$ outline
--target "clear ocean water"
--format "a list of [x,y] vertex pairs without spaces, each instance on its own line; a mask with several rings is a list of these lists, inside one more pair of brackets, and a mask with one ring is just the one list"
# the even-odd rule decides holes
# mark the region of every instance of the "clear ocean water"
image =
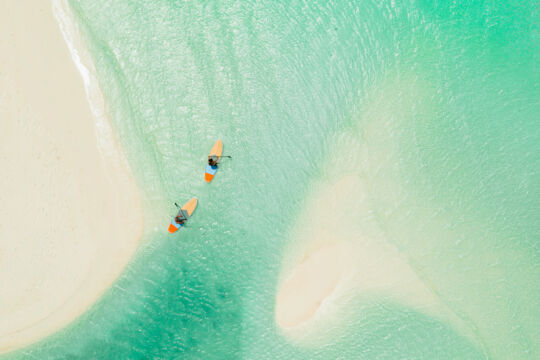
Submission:
[[[135,258],[102,299],[70,326],[42,341],[0,359],[508,359],[540,359],[540,46],[538,1],[520,1],[207,1],[71,0],[70,4],[96,68],[110,118],[145,201],[145,236]],[[386,243],[394,246],[441,301],[467,325],[465,333],[441,319],[386,300],[366,302],[361,295],[350,297],[339,329],[327,329],[322,339],[308,345],[293,342],[274,323],[275,296],[284,251],[295,238],[291,234],[315,187],[332,183],[344,175],[361,178],[370,215]],[[166,231],[175,202],[183,202],[197,195],[200,205],[186,229],[171,237]],[[225,160],[211,186],[203,182],[204,161],[213,142],[221,137],[232,160]],[[363,217],[357,216],[349,226],[361,238]],[[313,226],[325,226],[324,219],[313,219]]]

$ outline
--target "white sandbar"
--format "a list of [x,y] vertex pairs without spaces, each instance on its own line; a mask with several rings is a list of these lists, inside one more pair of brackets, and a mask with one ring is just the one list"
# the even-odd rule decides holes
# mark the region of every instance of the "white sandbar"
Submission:
[[300,263],[296,266],[281,288],[276,300],[276,321],[280,326],[288,328],[296,326],[312,318],[319,308],[325,299],[329,297],[335,289],[340,281],[346,267],[347,259],[345,245],[342,243],[326,244],[309,255]]
[[368,303],[374,301],[391,301],[437,317],[448,317],[448,311],[435,294],[427,287],[397,250],[385,241],[382,233],[376,227],[371,219],[362,180],[356,176],[345,176],[331,184],[325,183],[315,187],[314,194],[306,204],[304,213],[300,217],[292,234],[291,247],[284,255],[282,274],[282,279],[279,284],[276,298],[275,321],[286,333],[294,338],[305,338],[313,329],[324,327],[333,321],[350,299],[364,299]]
[[23,0],[0,2],[0,163],[0,348],[0,354],[36,341],[67,325],[97,300],[119,275],[136,250],[142,233],[142,213],[139,195],[126,163],[111,137],[107,151],[103,151],[103,137],[96,137],[98,121],[91,112],[81,77],[63,38],[50,2]]

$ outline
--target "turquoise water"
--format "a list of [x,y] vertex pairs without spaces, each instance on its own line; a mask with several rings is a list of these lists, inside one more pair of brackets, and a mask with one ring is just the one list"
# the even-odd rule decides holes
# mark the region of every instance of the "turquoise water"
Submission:
[[[432,1],[236,2],[71,0],[70,4],[93,57],[113,125],[145,201],[145,234],[141,248],[121,277],[97,304],[67,328],[40,342],[0,359],[457,359],[539,359],[540,257],[540,69],[539,9],[535,1]],[[345,305],[341,329],[327,329],[322,339],[308,346],[291,341],[274,323],[275,294],[284,250],[296,239],[290,235],[316,184],[331,184],[347,174],[362,178],[371,215],[387,243],[396,247],[426,285],[467,325],[466,333],[441,319],[384,298],[368,302],[359,293]],[[200,205],[187,227],[174,237],[165,232],[176,202],[182,202],[196,195]],[[207,152],[218,137],[233,160],[224,160],[214,182],[208,186],[202,179]],[[350,227],[361,236],[362,227]]]

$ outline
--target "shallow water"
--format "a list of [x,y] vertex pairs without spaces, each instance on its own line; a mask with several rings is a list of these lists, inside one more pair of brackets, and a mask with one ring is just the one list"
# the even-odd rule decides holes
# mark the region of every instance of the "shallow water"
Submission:
[[[262,2],[126,1],[81,0],[69,2],[91,52],[117,138],[123,147],[144,198],[146,220],[144,241],[135,259],[101,301],[70,326],[42,342],[0,358],[52,358],[305,359],[481,359],[528,359],[540,357],[538,341],[540,296],[539,216],[540,212],[540,90],[538,8],[534,1],[502,2],[362,1]],[[276,290],[288,248],[297,240],[298,222],[316,196],[349,175],[357,179],[338,217],[340,234],[353,243],[369,236],[395,249],[445,309],[441,313],[425,312],[392,296],[378,296],[353,291],[341,302],[336,317],[307,343],[298,343],[282,332],[273,321]],[[200,204],[187,228],[172,237],[166,231],[175,201],[183,202],[197,195]],[[233,160],[224,160],[211,186],[202,181],[207,152],[218,137]],[[322,219],[313,219],[313,227],[333,228]]]

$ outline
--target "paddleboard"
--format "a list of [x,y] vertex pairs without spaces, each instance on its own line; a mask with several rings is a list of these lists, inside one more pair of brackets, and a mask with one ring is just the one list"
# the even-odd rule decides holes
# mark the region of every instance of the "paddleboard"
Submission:
[[[177,214],[177,216],[179,215],[184,219],[186,220],[190,217],[197,205],[197,198],[194,197],[183,205]],[[180,224],[176,223],[175,218],[173,218],[170,224],[168,229],[169,233],[173,233],[175,232],[183,226],[183,224]]]
[[[217,140],[210,151],[209,156],[209,158],[213,156],[217,157],[218,162],[221,157],[223,148],[223,144],[221,140]],[[207,163],[205,171],[205,181],[209,183],[210,182],[211,182],[216,172],[217,172],[218,166],[211,166]]]

